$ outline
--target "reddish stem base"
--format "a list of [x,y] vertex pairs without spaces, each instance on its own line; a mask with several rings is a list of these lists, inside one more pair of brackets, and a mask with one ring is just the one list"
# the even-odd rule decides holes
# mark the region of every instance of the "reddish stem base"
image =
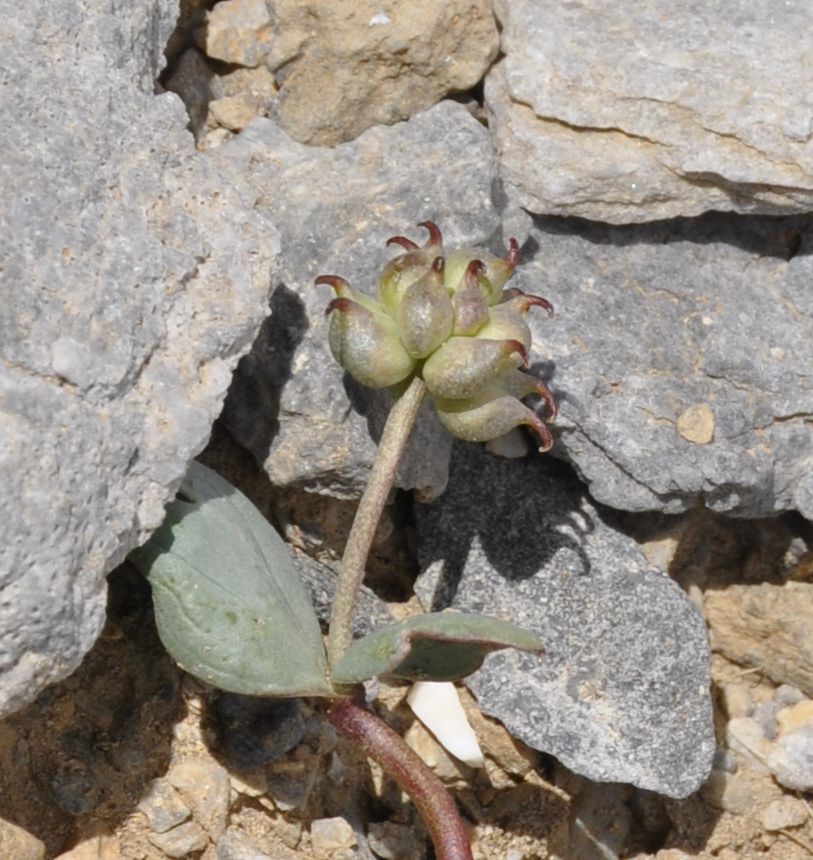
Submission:
[[342,734],[356,742],[366,755],[378,763],[382,768],[413,801],[431,836],[438,860],[473,860],[468,837],[454,801],[440,780],[394,730],[373,713],[359,706],[349,698],[339,700],[329,708],[328,715],[329,720]]

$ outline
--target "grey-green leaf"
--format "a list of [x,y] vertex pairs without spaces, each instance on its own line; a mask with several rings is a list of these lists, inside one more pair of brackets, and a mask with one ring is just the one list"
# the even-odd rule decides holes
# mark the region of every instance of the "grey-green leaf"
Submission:
[[331,693],[321,632],[308,595],[292,563],[288,549],[273,528],[245,496],[218,474],[193,460],[176,499],[168,507],[165,521],[148,542],[129,557],[151,582],[159,634],[170,655],[190,674],[224,690],[243,694],[277,696],[326,695]]
[[383,628],[353,643],[332,672],[333,683],[346,684],[358,683],[379,675],[387,675],[414,680],[451,681],[467,676],[478,669],[488,652],[506,647],[541,652],[544,648],[535,635],[506,621],[485,615],[442,612],[416,616]]

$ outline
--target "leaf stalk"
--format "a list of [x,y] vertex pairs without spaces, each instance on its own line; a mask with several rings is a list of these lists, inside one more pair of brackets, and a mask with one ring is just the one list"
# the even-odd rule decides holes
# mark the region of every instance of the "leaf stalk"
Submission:
[[334,667],[345,653],[352,639],[352,624],[358,593],[364,579],[366,564],[375,533],[397,473],[398,467],[426,391],[423,381],[416,375],[391,408],[380,440],[378,452],[353,522],[343,555],[330,617],[327,649],[330,666]]

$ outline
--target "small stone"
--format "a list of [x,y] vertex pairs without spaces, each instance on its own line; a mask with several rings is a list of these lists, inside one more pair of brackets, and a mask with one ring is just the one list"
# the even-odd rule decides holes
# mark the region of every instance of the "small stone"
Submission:
[[799,688],[788,684],[782,684],[776,689],[774,697],[777,704],[780,708],[790,707],[803,701],[806,697]]
[[0,819],[0,857],[9,858],[16,860],[45,860],[45,844],[22,828],[3,819]]
[[207,16],[207,23],[198,36],[201,47],[209,57],[242,66],[255,67],[261,64],[270,47],[272,32],[271,21],[266,0],[225,0],[216,4]]
[[782,792],[769,776],[747,769],[733,774],[718,770],[713,771],[701,790],[702,797],[710,804],[715,807],[737,815],[750,815],[782,796]]
[[779,728],[780,733],[784,734],[805,726],[813,726],[813,700],[808,699],[804,699],[791,706],[783,708],[777,713],[776,718]]
[[174,765],[167,774],[166,778],[181,794],[190,805],[196,818],[206,829],[213,839],[217,839],[224,831],[230,802],[230,785],[228,772],[216,762],[207,760],[189,760]]
[[739,717],[729,721],[726,727],[727,746],[733,752],[752,769],[760,772],[767,773],[768,769],[765,763],[770,747],[759,723],[751,717]]
[[753,709],[752,718],[758,725],[764,737],[769,740],[773,740],[776,738],[778,727],[777,715],[779,710],[778,704],[773,701],[762,703]]
[[371,823],[368,827],[368,843],[371,850],[383,860],[423,860],[426,854],[425,842],[418,837],[414,827],[386,821],[378,823]]
[[787,788],[800,791],[808,791],[813,789],[813,724],[807,724],[781,735],[774,744],[768,756],[767,764],[777,781]]
[[213,123],[233,131],[240,131],[253,119],[257,116],[257,108],[241,96],[229,96],[210,101],[208,105],[209,113]]
[[688,441],[700,445],[705,445],[713,440],[715,425],[715,417],[714,413],[708,404],[703,403],[692,406],[683,411],[677,420],[677,429],[679,434]]
[[312,850],[316,858],[328,858],[336,851],[352,848],[357,842],[356,834],[347,820],[341,817],[333,817],[331,818],[317,819],[311,822],[310,829]]
[[680,849],[672,848],[662,849],[655,855],[655,860],[692,860],[692,855],[690,855]]
[[189,821],[164,833],[148,833],[147,837],[150,842],[170,858],[183,858],[193,852],[201,851],[209,844],[205,831],[196,821]]
[[252,842],[248,835],[231,826],[217,842],[217,860],[275,860],[270,855],[259,850]]
[[137,807],[147,818],[151,831],[158,833],[163,833],[182,823],[191,815],[191,811],[169,781],[163,777],[151,781]]
[[801,799],[787,795],[768,804],[762,812],[761,821],[766,830],[775,831],[786,828],[800,826],[807,820],[808,814],[807,806]]

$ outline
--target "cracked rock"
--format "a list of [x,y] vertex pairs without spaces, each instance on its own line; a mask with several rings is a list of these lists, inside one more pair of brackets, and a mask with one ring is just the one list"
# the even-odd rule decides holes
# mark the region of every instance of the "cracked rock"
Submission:
[[813,519],[813,291],[813,219],[809,216],[784,218],[746,217],[712,213],[696,219],[678,219],[647,225],[611,226],[554,218],[539,218],[514,281],[518,287],[547,296],[557,309],[554,321],[531,315],[538,371],[549,380],[560,401],[561,417],[553,429],[558,435],[554,452],[572,461],[597,500],[615,508],[676,513],[701,505],[716,511],[750,517],[765,517],[794,509]]
[[502,0],[494,5],[503,26],[502,47],[505,58],[488,76],[485,95],[507,192],[514,203],[536,213],[572,215],[614,223],[641,222],[714,210],[781,215],[809,211],[813,202],[813,148],[810,141],[810,111],[804,97],[813,84],[808,44],[798,36],[810,26],[807,6],[760,0],[732,7],[720,4],[676,5],[668,0],[650,0],[630,16],[628,8],[611,0],[571,4],[533,0]]

